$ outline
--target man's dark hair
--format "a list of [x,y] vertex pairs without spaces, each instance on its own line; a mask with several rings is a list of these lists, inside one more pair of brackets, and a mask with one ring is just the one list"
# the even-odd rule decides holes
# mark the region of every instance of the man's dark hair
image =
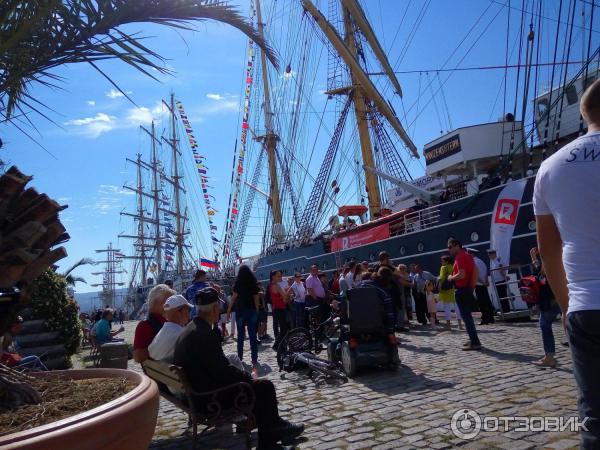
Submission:
[[380,263],[391,257],[387,251],[381,251],[378,256],[378,259]]
[[448,247],[457,245],[458,246],[461,248],[462,248],[462,244],[458,239],[454,238],[449,238],[447,242],[447,245]]
[[393,272],[392,271],[389,267],[383,266],[378,269],[378,270],[376,274],[372,276],[372,279],[376,281],[378,283],[383,286],[388,286],[391,282],[393,276]]
[[206,271],[200,269],[196,271],[194,278],[194,280],[196,280],[206,275]]

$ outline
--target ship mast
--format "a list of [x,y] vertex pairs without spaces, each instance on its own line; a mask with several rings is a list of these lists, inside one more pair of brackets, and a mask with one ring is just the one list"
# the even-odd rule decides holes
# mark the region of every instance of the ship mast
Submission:
[[161,189],[159,171],[159,162],[157,156],[157,151],[156,146],[157,140],[155,134],[155,126],[154,121],[152,121],[150,134],[152,142],[151,147],[152,186],[153,200],[153,215],[155,231],[155,251],[156,273],[159,276],[161,272],[162,256],[162,241],[161,232],[160,209],[160,195]]
[[93,272],[92,275],[103,275],[103,279],[102,283],[92,284],[91,287],[102,287],[102,297],[106,305],[110,308],[114,308],[115,304],[115,294],[116,286],[122,286],[124,283],[116,281],[116,275],[124,273],[123,271],[118,268],[118,263],[116,253],[121,251],[112,247],[112,243],[110,243],[106,249],[100,249],[96,250],[96,253],[106,253],[106,260],[96,262],[106,264],[105,272]]
[[368,124],[373,119],[367,116],[377,111],[386,119],[415,157],[419,157],[416,147],[406,132],[390,106],[377,89],[359,63],[357,39],[354,27],[360,28],[391,81],[400,96],[402,92],[399,84],[379,43],[375,37],[362,9],[356,0],[340,0],[344,16],[344,23],[345,39],[342,39],[336,30],[310,0],[302,0],[303,7],[313,18],[349,69],[351,76],[352,85],[326,92],[330,95],[353,93],[353,99],[361,147],[369,205],[370,217],[375,218],[380,215],[381,205],[381,196],[376,173],[366,168],[375,168],[373,150]]
[[[371,167],[375,167],[373,149],[368,126],[368,113],[367,106],[364,94],[359,81],[356,76],[352,68],[350,71],[352,83],[354,87],[353,100],[361,147],[362,158],[364,165]],[[368,205],[370,218],[376,218],[380,216],[381,204],[381,197],[378,180],[376,174],[365,170],[365,179],[368,198]],[[349,10],[342,3],[346,44],[353,57],[356,58],[358,54],[355,34]]]
[[184,260],[185,236],[187,234],[184,229],[184,225],[187,218],[186,214],[181,212],[181,198],[180,194],[183,189],[180,180],[182,178],[179,173],[179,159],[180,153],[178,145],[175,110],[175,106],[174,93],[171,93],[169,105],[163,99],[163,104],[169,109],[171,116],[171,135],[170,139],[163,138],[170,146],[172,150],[172,159],[171,176],[164,179],[173,185],[174,193],[174,211],[170,211],[160,208],[160,209],[175,216],[176,223],[175,236],[175,244],[177,253],[176,272],[178,275],[182,275],[184,268],[183,264]]
[[[263,141],[268,158],[268,162],[270,185],[270,202],[273,219],[273,225],[282,223],[282,216],[276,166],[276,149],[278,137],[273,130],[273,113],[271,109],[267,61],[265,53],[261,49],[261,63],[263,83],[264,99],[264,110],[266,134],[260,137]],[[262,20],[260,0],[256,0],[256,9],[258,25],[258,33],[264,40],[264,24]]]
[[119,234],[119,238],[131,239],[135,240],[134,245],[136,255],[130,256],[120,255],[121,259],[140,260],[140,285],[145,285],[147,278],[148,258],[146,249],[153,246],[147,243],[148,237],[145,231],[145,223],[153,223],[153,219],[146,217],[143,201],[144,196],[151,198],[153,197],[144,191],[142,180],[142,168],[149,168],[148,164],[141,159],[141,154],[138,154],[136,160],[132,160],[128,158],[126,160],[136,166],[136,188],[124,185],[124,188],[133,191],[136,195],[136,199],[137,209],[135,214],[122,211],[120,215],[132,217],[137,223],[137,235],[133,235]]

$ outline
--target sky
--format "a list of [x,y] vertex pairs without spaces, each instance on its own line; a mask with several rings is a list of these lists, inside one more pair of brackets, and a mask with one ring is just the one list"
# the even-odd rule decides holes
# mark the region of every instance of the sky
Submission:
[[[10,124],[0,125],[0,136],[4,143],[0,156],[5,163],[17,165],[24,173],[33,175],[32,186],[69,207],[60,216],[72,239],[65,245],[70,256],[60,262],[61,269],[84,257],[98,257],[94,250],[104,248],[110,243],[130,254],[130,243],[117,235],[133,231],[130,221],[118,213],[134,208],[134,194],[123,186],[135,182],[135,169],[125,158],[134,159],[138,152],[147,153],[148,140],[140,125],[147,127],[154,118],[160,130],[164,129],[166,116],[161,100],[173,92],[184,104],[210,173],[220,234],[225,217],[230,189],[231,164],[236,139],[240,132],[240,105],[246,59],[247,40],[242,33],[225,25],[203,22],[192,32],[145,24],[123,27],[128,32],[138,31],[149,38],[143,43],[164,56],[173,75],[156,74],[158,82],[119,62],[104,62],[100,66],[131,99],[127,98],[90,66],[83,64],[64,66],[53,72],[63,78],[59,90],[32,85],[29,93],[53,109],[47,113],[55,124],[36,114],[29,115],[36,128],[26,129],[42,146],[33,142]],[[436,73],[435,68],[503,65],[505,60],[508,1],[482,0],[364,0],[362,4],[394,68],[403,71],[418,70],[414,73],[397,74],[404,93],[404,107],[409,110],[405,124],[418,149],[448,129],[496,120],[502,115],[502,70]],[[542,37],[546,44],[539,61],[551,61],[550,38],[556,24],[558,2],[544,2],[543,25],[547,31]],[[78,283],[77,292],[95,291],[91,284],[100,282],[100,277],[92,274],[102,268],[87,266],[75,272],[87,280],[88,284]],[[298,0],[263,0],[265,14],[287,8],[300,8]],[[428,80],[438,77],[443,83],[443,98],[438,93],[435,104],[430,93],[423,89]],[[293,29],[268,36],[288,36],[288,42],[270,42],[281,55],[294,39]],[[575,29],[572,59],[580,60],[582,52],[582,31]],[[322,93],[326,80],[315,83],[313,102],[318,105],[325,101]],[[511,20],[518,24],[521,13],[512,1]],[[423,174],[422,163],[411,164],[414,178]],[[234,2],[244,14],[249,10],[247,1]],[[600,10],[596,10],[594,28],[600,30]],[[186,165],[193,167],[191,153],[185,150]],[[204,217],[191,226],[201,228],[207,225]],[[510,47],[519,33],[514,28],[510,35]],[[201,248],[209,248],[206,228]],[[327,0],[316,3],[326,14]],[[508,84],[514,84],[515,71],[509,73]],[[475,23],[475,29],[463,43],[463,38]],[[600,33],[594,32],[593,43],[598,45]],[[516,63],[517,52],[513,52],[509,62]],[[193,179],[193,168],[187,174]]]

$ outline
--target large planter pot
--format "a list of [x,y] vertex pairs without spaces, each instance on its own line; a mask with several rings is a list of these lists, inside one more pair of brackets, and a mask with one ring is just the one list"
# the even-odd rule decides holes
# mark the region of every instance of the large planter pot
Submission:
[[58,376],[75,380],[101,378],[112,378],[125,377],[138,385],[130,392],[110,402],[90,410],[65,419],[10,435],[0,436],[0,449],[39,450],[138,450],[146,450],[152,438],[156,424],[159,404],[159,393],[156,384],[144,375],[130,370],[114,369],[89,369],[77,370],[56,371],[45,374],[40,372],[39,376]]

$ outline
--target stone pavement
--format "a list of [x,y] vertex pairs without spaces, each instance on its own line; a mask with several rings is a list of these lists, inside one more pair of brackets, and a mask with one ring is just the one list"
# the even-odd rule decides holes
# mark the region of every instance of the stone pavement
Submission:
[[[544,354],[537,322],[523,323],[499,323],[478,328],[484,349],[480,352],[466,352],[459,349],[467,337],[464,331],[432,330],[416,326],[408,333],[399,334],[402,366],[395,372],[372,368],[361,370],[357,377],[341,385],[333,385],[298,374],[279,375],[274,352],[266,345],[261,348],[259,359],[262,365],[262,375],[275,383],[282,415],[286,418],[306,424],[303,442],[299,441],[297,448],[321,450],[334,448],[361,449],[415,448],[438,449],[460,447],[470,449],[523,449],[536,448],[559,449],[578,448],[578,434],[569,431],[551,432],[481,431],[474,439],[462,440],[451,432],[451,418],[458,409],[471,409],[483,416],[552,416],[571,417],[576,415],[576,391],[568,349],[559,344],[565,338],[559,321],[554,325],[559,365],[557,369],[540,369],[530,363]],[[161,399],[160,413],[151,450],[188,448],[191,442],[187,430],[187,417],[169,403]],[[231,427],[222,427],[199,438],[198,448],[243,449],[244,437],[233,433]],[[131,342],[135,322],[129,322],[125,336]],[[226,354],[235,352],[235,343],[229,339],[225,347]],[[249,363],[249,346],[246,340],[245,360]],[[139,365],[130,360],[130,367],[140,371]],[[256,446],[256,431],[252,439]]]

